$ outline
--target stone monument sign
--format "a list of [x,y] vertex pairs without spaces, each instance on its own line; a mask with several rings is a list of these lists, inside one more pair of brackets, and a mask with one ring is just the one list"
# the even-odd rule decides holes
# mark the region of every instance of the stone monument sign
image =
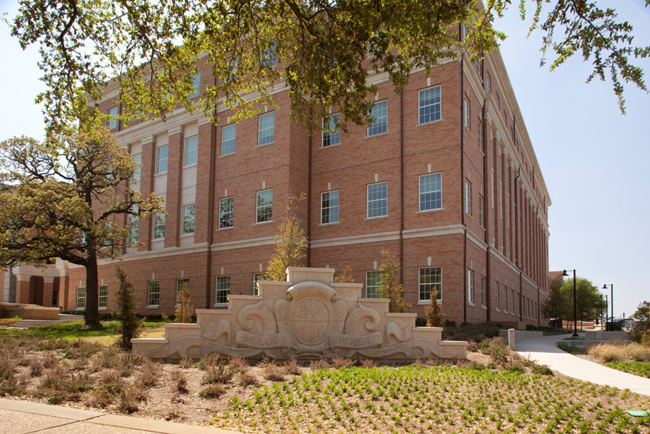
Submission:
[[441,341],[442,327],[415,327],[416,313],[388,313],[389,299],[361,298],[363,284],[351,283],[334,283],[334,268],[287,268],[287,282],[258,281],[258,295],[230,295],[228,309],[197,309],[197,324],[165,324],[165,338],[132,340],[133,351],[157,358],[171,359],[183,357],[198,357],[215,352],[228,356],[288,358],[329,358],[334,356],[400,360],[431,357],[448,358],[466,358],[467,341]]

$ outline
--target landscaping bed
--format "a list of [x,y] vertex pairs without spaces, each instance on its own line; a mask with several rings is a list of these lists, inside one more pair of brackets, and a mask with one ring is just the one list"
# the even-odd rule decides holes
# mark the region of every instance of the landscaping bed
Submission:
[[611,343],[602,343],[594,345],[576,346],[572,346],[568,345],[563,342],[559,342],[557,347],[564,351],[602,365],[628,373],[646,378],[650,378],[650,347],[636,343],[624,344],[619,342]]

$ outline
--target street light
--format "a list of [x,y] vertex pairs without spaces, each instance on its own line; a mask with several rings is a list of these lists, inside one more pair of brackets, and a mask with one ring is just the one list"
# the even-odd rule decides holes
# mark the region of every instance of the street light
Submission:
[[[613,298],[613,284],[610,284],[611,292],[610,302],[611,304],[611,330],[609,331],[614,331],[614,317]],[[606,284],[604,284],[602,289],[606,290],[608,289],[608,285]]]
[[[579,336],[577,332],[577,308],[576,275],[576,270],[574,269],[572,270],[567,270],[569,271],[573,271],[573,284],[574,306],[574,332],[572,336],[574,337],[578,337]],[[564,277],[568,277],[569,275],[566,270],[564,270],[562,276]]]

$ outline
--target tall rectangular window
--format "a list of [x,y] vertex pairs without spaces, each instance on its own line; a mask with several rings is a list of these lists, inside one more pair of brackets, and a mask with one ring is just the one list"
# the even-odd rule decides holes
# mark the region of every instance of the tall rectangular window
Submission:
[[263,66],[267,66],[271,67],[276,65],[276,52],[277,44],[274,40],[271,45],[272,46],[267,47],[264,53],[261,55],[260,62]]
[[253,295],[257,295],[259,294],[258,289],[257,282],[260,281],[268,280],[268,276],[264,273],[254,273],[253,276]]
[[159,306],[160,285],[160,281],[148,281],[148,306]]
[[467,214],[471,214],[471,185],[470,183],[467,179],[465,182],[465,213]]
[[484,276],[481,276],[481,305],[482,307],[486,307],[486,281]]
[[216,276],[216,302],[215,304],[219,305],[223,305],[228,303],[228,296],[230,292],[230,276]]
[[222,144],[221,155],[227,155],[235,153],[236,147],[236,130],[237,124],[231,124],[233,125],[224,126],[222,129]]
[[183,206],[182,211],[182,233],[183,235],[187,234],[191,234],[195,232],[195,205],[189,205],[187,206]]
[[486,93],[489,95],[491,92],[491,77],[489,73],[487,73],[486,76]]
[[468,303],[472,304],[474,303],[473,278],[473,270],[468,269],[467,272],[467,297]]
[[266,190],[257,192],[256,207],[256,222],[259,223],[263,222],[272,221],[273,201],[273,189]]
[[[111,129],[117,128],[118,124],[118,120],[113,118],[108,121],[108,128]],[[112,117],[116,117],[118,114],[118,107],[114,107],[108,110],[108,114]]]
[[165,237],[165,230],[166,212],[155,212],[154,215],[154,230],[153,239],[161,239]]
[[483,150],[483,125],[481,121],[478,121],[477,124],[478,147],[481,150]]
[[184,166],[196,164],[198,160],[198,136],[193,136],[185,139]]
[[335,114],[323,119],[322,134],[322,147],[326,147],[338,144],[340,143],[340,133],[338,125],[337,125],[340,119],[340,114]]
[[321,224],[335,223],[339,221],[339,191],[331,191],[329,192],[325,192],[321,194]]
[[441,267],[428,267],[424,268],[419,268],[419,301],[430,301],[432,293],[434,289],[437,291],[437,300],[442,300],[442,278]]
[[132,156],[136,165],[136,167],[132,178],[133,182],[139,182],[141,179],[141,175],[142,165],[141,167],[142,159],[142,154],[136,154]]
[[79,287],[77,288],[76,307],[78,309],[84,309],[86,305],[86,288],[84,287]]
[[165,173],[168,169],[168,145],[164,145],[166,146],[161,146],[157,148],[156,170],[156,174]]
[[511,290],[511,295],[512,305],[511,312],[513,315],[516,314],[515,309],[516,311],[515,294],[514,289]]
[[103,285],[98,287],[98,307],[101,308],[107,308],[108,290],[108,286]]
[[192,91],[188,94],[188,98],[192,98],[198,96],[200,91],[200,85],[201,73],[199,72],[196,74],[192,75]]
[[507,313],[508,305],[508,290],[507,286],[504,285],[504,302],[503,309],[504,313]]
[[177,281],[176,302],[176,304],[179,304],[180,300],[180,296],[182,289],[184,285],[188,285],[187,286],[189,290],[190,280],[189,278],[178,278]]
[[419,124],[422,124],[439,120],[441,119],[441,86],[436,86],[426,89],[420,90],[418,94],[419,116]]
[[498,310],[499,310],[499,283],[497,280],[495,283],[495,309]]
[[220,199],[219,216],[219,227],[220,229],[233,227],[234,207],[234,197],[229,197]]
[[129,231],[128,242],[131,243],[135,243],[138,241],[139,235],[139,220],[137,216],[129,216]]
[[441,209],[442,207],[441,195],[442,191],[441,180],[441,176],[440,172],[435,174],[423,175],[419,177],[419,211],[425,211],[437,209]]
[[379,296],[378,288],[379,288],[381,280],[380,273],[379,271],[366,271],[366,298],[378,298]]
[[259,119],[258,142],[258,146],[264,145],[275,141],[274,136],[275,112],[271,112],[260,116]]
[[470,109],[470,104],[469,100],[466,96],[464,99],[464,103],[463,107],[464,111],[463,110],[464,116],[464,127],[469,128],[471,127],[471,121],[470,114],[471,116]]
[[367,136],[371,136],[387,132],[387,101],[381,101],[374,104],[368,115],[369,124],[367,128]]
[[484,220],[484,199],[482,195],[479,195],[478,206],[478,211],[479,223],[481,227],[485,227]]
[[387,185],[386,181],[381,183],[367,185],[367,218],[373,218],[387,215]]

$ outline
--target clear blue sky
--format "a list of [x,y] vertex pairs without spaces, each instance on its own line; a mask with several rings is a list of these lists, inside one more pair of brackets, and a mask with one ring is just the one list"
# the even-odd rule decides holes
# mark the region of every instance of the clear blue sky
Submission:
[[[650,95],[633,87],[626,87],[627,116],[621,115],[610,84],[596,81],[586,86],[585,81],[591,71],[590,64],[575,58],[551,74],[546,67],[539,68],[541,32],[536,32],[527,40],[528,23],[519,19],[517,10],[514,6],[496,26],[508,35],[501,49],[522,113],[553,202],[549,211],[550,227],[550,270],[577,269],[578,275],[589,279],[600,288],[605,284],[614,284],[615,315],[631,314],[642,300],[650,300],[650,278],[645,267],[650,267],[650,135]],[[0,70],[1,93],[3,102],[0,106],[0,141],[21,134],[43,138],[42,112],[34,103],[34,98],[43,87],[37,65],[38,53],[33,47],[24,52],[10,36],[6,24],[0,23],[0,49],[5,63]],[[645,8],[642,0],[606,2],[616,7],[620,16],[635,26],[635,42],[640,45],[650,45],[650,8]],[[0,12],[9,12],[10,17],[15,15],[18,6],[14,1],[0,0]],[[646,78],[650,73],[650,61],[638,62],[646,70]]]

